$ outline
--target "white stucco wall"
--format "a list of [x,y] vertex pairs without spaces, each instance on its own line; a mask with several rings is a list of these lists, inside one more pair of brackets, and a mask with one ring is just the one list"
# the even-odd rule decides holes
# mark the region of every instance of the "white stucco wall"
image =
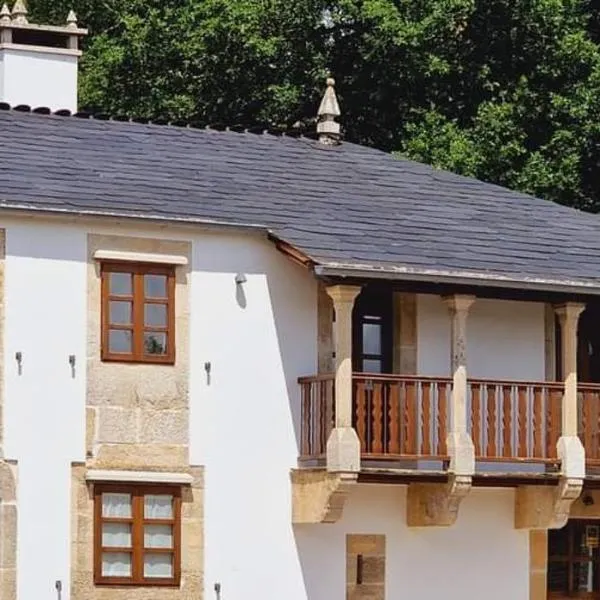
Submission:
[[[338,525],[292,527],[290,469],[296,465],[299,406],[298,376],[315,373],[317,361],[317,291],[313,276],[278,253],[268,241],[255,235],[161,230],[149,231],[30,220],[2,222],[7,231],[5,353],[5,456],[19,463],[18,501],[19,507],[18,576],[19,600],[55,600],[54,581],[63,580],[63,600],[69,600],[70,528],[70,463],[85,459],[86,254],[87,232],[192,240],[191,329],[190,462],[205,466],[205,597],[214,598],[214,583],[221,583],[222,599],[281,598],[288,600],[328,600],[345,597],[345,533],[384,533],[387,537],[387,577],[389,599],[480,598],[521,600],[527,598],[527,535],[512,528],[513,491],[475,490],[463,504],[457,526],[449,529],[408,529],[405,524],[405,488],[401,486],[357,486]],[[530,304],[478,301],[473,310],[469,329],[471,372],[478,376],[543,379],[543,307]],[[447,374],[449,367],[449,323],[445,306],[434,297],[419,297],[419,371],[430,374]],[[14,353],[22,352],[24,368],[19,376]],[[77,360],[75,378],[67,360],[71,353]],[[497,564],[502,563],[509,577],[497,578]],[[235,275],[244,273],[246,284],[235,283]],[[204,369],[210,362],[210,379]]]
[[[540,381],[545,380],[544,349],[544,305],[540,303],[496,300],[477,298],[470,309],[467,324],[467,340],[468,374],[474,378],[505,379]],[[418,374],[432,376],[448,375],[450,371],[450,317],[447,307],[438,295],[419,295],[417,308],[418,362]]]
[[[4,417],[5,457],[18,460],[18,526],[17,571],[19,598],[27,600],[56,600],[55,581],[62,580],[63,599],[68,600],[70,552],[70,461],[84,460],[85,421],[86,239],[83,230],[55,224],[51,227],[24,222],[6,225],[5,308],[5,408]],[[74,378],[68,361],[71,354],[76,356],[76,372]],[[22,352],[22,372],[19,376],[16,352]]]
[[[298,376],[316,373],[316,285],[310,275],[278,253],[266,242],[238,236],[225,239],[208,235],[194,245],[192,296],[192,344],[191,461],[205,466],[205,593],[207,598],[215,598],[214,583],[221,583],[223,599],[250,598],[301,598],[303,586],[291,523],[291,501],[290,468],[296,465],[298,448],[292,415],[299,412]],[[245,274],[247,282],[238,291],[234,280],[237,273]],[[204,362],[211,362],[211,377],[208,383]]]
[[77,69],[78,57],[72,54],[45,52],[39,52],[29,49],[8,48],[0,49],[0,102],[5,102],[13,106],[24,104],[34,107],[47,107],[52,110],[67,109],[73,112],[77,111],[77,86],[78,74]]
[[345,552],[346,534],[386,534],[386,598],[393,600],[480,600],[527,600],[529,596],[529,550],[528,531],[514,530],[514,491],[510,489],[474,489],[462,504],[457,523],[451,528],[407,528],[405,519],[406,486],[381,486],[360,484],[351,495],[339,523],[332,525],[305,525],[295,527],[298,554],[304,575],[304,587],[284,597],[301,600],[328,600],[345,597],[346,571]]

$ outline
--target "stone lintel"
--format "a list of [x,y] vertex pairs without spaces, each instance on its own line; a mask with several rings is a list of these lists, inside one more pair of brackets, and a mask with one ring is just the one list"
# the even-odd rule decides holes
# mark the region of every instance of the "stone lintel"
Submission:
[[332,473],[358,473],[360,470],[360,441],[356,432],[352,427],[336,427],[332,431],[328,440],[326,453],[327,461],[327,470]]
[[347,474],[331,473],[323,469],[293,469],[291,473],[292,493],[292,524],[335,523],[341,518],[344,506],[350,491],[357,481],[357,474]]
[[472,483],[472,478],[468,476],[451,475],[448,483],[415,483],[409,485],[407,495],[407,526],[412,527],[447,527],[453,525],[456,521],[460,504],[463,498],[469,493]]

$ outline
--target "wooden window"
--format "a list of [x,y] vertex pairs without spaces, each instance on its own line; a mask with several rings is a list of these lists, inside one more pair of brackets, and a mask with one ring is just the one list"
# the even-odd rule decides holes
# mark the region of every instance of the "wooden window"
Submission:
[[123,263],[102,263],[102,359],[109,361],[145,362],[173,364],[175,359],[175,323],[174,310],[175,276],[174,267],[142,264],[134,265]]
[[96,584],[133,585],[163,585],[178,586],[180,579],[181,497],[179,487],[161,486],[145,486],[108,484],[95,487],[94,554],[94,578]]
[[576,520],[571,520],[564,528],[556,530],[548,530],[548,560],[547,585],[549,598],[600,598],[600,522]]

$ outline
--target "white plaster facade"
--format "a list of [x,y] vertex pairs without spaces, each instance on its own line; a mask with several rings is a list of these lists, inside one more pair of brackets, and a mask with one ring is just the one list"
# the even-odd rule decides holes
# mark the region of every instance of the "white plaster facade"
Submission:
[[[205,466],[204,599],[215,598],[214,583],[220,583],[223,599],[285,598],[289,600],[327,600],[345,597],[345,534],[385,533],[387,541],[387,598],[478,598],[524,600],[528,597],[528,533],[513,529],[513,490],[475,490],[465,500],[456,526],[446,529],[408,529],[405,517],[405,486],[357,485],[338,524],[291,526],[290,469],[297,466],[300,392],[296,378],[317,372],[317,283],[310,273],[280,254],[262,234],[168,228],[127,228],[122,225],[11,218],[0,223],[6,231],[4,370],[5,392],[4,423],[5,459],[18,461],[18,600],[56,600],[55,581],[63,581],[62,600],[69,600],[70,465],[85,458],[85,403],[87,234],[92,233],[175,239],[192,242],[191,287],[190,463]],[[471,374],[484,377],[544,380],[544,305],[484,300],[475,302],[469,324]],[[418,296],[418,370],[425,375],[449,374],[449,318],[446,306],[436,296]],[[459,578],[454,574],[468,565],[469,577]],[[500,561],[507,576],[497,577]],[[236,284],[238,274],[244,274],[246,283]],[[75,355],[75,371],[69,363],[69,355]]]
[[346,581],[346,534],[382,534],[386,536],[386,598],[393,600],[435,600],[441,597],[449,599],[524,600],[529,599],[529,549],[528,532],[515,530],[513,526],[514,490],[476,489],[465,499],[456,524],[450,528],[408,528],[405,521],[406,501],[406,486],[358,485],[351,494],[341,521],[332,525],[297,525],[295,532],[299,562],[304,578],[296,594],[285,595],[296,600],[324,600],[343,597]]
[[65,49],[54,50],[47,48],[36,50],[15,45],[4,45],[0,50],[0,101],[15,106],[23,104],[33,107],[46,107],[55,110],[66,109],[72,112],[77,112],[78,51]]
[[[467,339],[468,372],[470,377],[512,380],[545,381],[544,320],[544,303],[487,299],[477,299],[470,308],[467,324]],[[442,376],[450,373],[450,323],[447,307],[439,296],[420,294],[417,303],[417,355],[418,375]]]

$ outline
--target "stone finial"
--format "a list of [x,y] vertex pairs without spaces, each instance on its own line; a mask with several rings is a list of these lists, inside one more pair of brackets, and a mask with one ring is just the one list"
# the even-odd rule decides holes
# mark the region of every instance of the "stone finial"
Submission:
[[16,0],[12,10],[12,22],[16,24],[28,24],[27,16],[28,12],[24,0]]
[[71,9],[68,14],[66,21],[67,25],[67,27],[72,28],[77,28],[77,16],[75,12]]
[[340,125],[334,120],[341,114],[334,87],[336,81],[332,78],[326,78],[327,87],[319,107],[318,114],[317,132],[321,143],[332,145],[339,143],[341,135],[340,130]]
[[5,3],[1,6],[0,13],[0,24],[10,24],[11,22],[11,12],[7,4]]

